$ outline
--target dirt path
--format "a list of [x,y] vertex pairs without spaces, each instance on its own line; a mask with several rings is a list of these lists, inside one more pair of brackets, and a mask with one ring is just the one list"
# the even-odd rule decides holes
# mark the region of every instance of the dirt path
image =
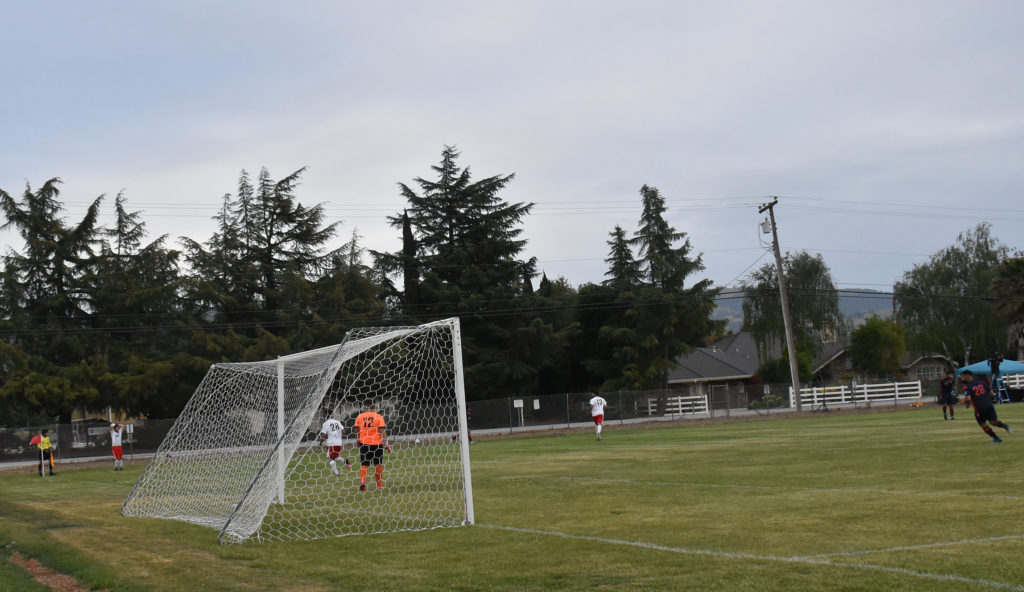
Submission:
[[[9,557],[9,561],[26,571],[34,580],[56,592],[87,592],[91,589],[82,586],[76,579],[68,575],[57,572],[44,566],[35,559],[25,558],[14,551]],[[108,592],[104,590],[100,592]]]

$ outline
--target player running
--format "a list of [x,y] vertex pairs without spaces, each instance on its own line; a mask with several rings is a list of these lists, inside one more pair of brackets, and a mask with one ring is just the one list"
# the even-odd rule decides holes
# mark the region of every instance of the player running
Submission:
[[606,400],[595,392],[592,392],[592,398],[588,401],[591,407],[592,419],[594,421],[596,433],[596,439],[601,442],[602,439],[602,433],[604,414],[604,409],[608,404]]
[[[340,457],[340,453],[343,445],[343,440],[344,428],[339,420],[332,418],[328,418],[323,424],[321,431],[318,437],[318,443],[323,446],[326,439],[326,452],[328,456],[330,468],[333,475],[340,476],[336,461]],[[352,468],[347,458],[342,458],[347,468]]]
[[386,441],[385,423],[384,419],[376,410],[376,404],[370,403],[365,412],[361,413],[355,420],[355,426],[358,431],[358,436],[360,456],[360,490],[366,490],[366,478],[369,466],[373,463],[377,489],[384,489],[382,478],[384,468],[382,462],[384,449],[391,453],[392,448]]
[[993,443],[1002,442],[1001,438],[996,435],[990,426],[995,426],[1005,429],[1009,434],[1011,427],[998,419],[991,395],[991,391],[988,385],[983,381],[974,379],[973,371],[965,370],[960,374],[967,383],[965,387],[966,405],[973,404],[976,420],[981,428],[993,439]]

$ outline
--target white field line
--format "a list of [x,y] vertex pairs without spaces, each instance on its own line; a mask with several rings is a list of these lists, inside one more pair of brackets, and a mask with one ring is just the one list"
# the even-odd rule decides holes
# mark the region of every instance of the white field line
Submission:
[[618,484],[684,487],[688,488],[693,487],[758,490],[799,491],[834,493],[867,493],[883,495],[911,495],[917,497],[940,497],[945,498],[959,496],[965,496],[973,499],[982,498],[1017,501],[1024,500],[1023,496],[949,492],[944,490],[921,491],[871,489],[865,488],[826,488],[756,485],[724,484],[710,484],[690,482],[674,482],[615,479],[584,477],[566,477],[566,479],[576,481],[587,481]]
[[1024,538],[1024,534],[1012,534],[1008,535],[970,539],[965,539],[954,541],[931,543],[917,545],[895,546],[886,548],[818,554],[802,557],[793,557],[796,559],[808,559],[838,557],[847,557],[859,555],[896,552],[901,551],[926,549],[982,543],[994,542]]
[[[576,535],[562,532],[476,523],[480,527],[529,534],[551,536],[575,540],[582,540],[689,555],[699,555],[720,558],[797,564],[876,571],[938,581],[962,583],[994,589],[1024,592],[1024,586],[1009,583],[965,577],[949,574],[932,573],[902,568],[879,565],[831,561],[826,558],[764,555],[674,547],[639,541],[631,541],[584,535]],[[960,541],[952,544],[968,544],[975,541]],[[1015,538],[1023,535],[1014,535],[1006,538]],[[978,539],[984,541],[990,539]]]

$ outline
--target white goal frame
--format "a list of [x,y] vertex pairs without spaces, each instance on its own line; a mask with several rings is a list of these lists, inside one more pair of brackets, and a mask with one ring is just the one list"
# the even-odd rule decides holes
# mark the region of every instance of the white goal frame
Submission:
[[[123,504],[121,512],[125,516],[173,519],[218,529],[220,544],[248,541],[301,540],[350,535],[470,525],[475,522],[459,318],[452,318],[416,326],[352,329],[340,344],[262,362],[213,364]],[[368,459],[368,492],[357,488],[360,452],[353,436],[352,417],[374,403],[385,418],[391,451],[383,455],[383,483]],[[346,425],[345,445],[337,462],[330,462],[318,439],[321,423],[331,416]]]

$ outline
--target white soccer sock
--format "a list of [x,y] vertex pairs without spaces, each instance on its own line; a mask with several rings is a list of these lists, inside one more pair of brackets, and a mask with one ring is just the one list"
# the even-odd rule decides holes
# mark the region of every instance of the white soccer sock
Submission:
[[339,474],[336,464],[336,461],[332,458],[329,462],[331,469],[332,474],[337,475]]
[[602,431],[602,428],[603,426],[599,424],[596,427],[597,434],[600,435]]

